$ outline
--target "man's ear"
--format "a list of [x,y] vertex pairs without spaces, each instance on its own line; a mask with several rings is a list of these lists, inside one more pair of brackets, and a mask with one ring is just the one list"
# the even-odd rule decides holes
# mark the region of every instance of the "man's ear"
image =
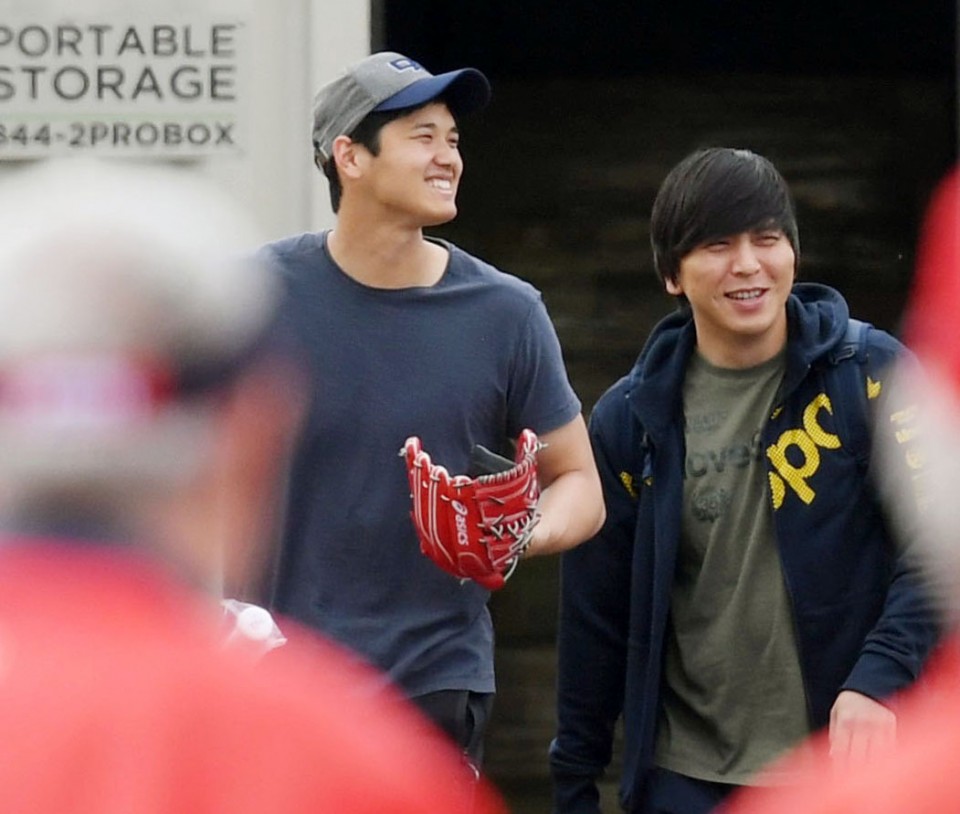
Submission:
[[348,136],[340,135],[334,141],[332,147],[332,155],[341,177],[356,178],[362,173],[365,157],[369,155],[368,151],[360,144],[351,140]]
[[679,296],[683,294],[683,289],[678,280],[666,278],[664,282],[667,293],[674,296]]

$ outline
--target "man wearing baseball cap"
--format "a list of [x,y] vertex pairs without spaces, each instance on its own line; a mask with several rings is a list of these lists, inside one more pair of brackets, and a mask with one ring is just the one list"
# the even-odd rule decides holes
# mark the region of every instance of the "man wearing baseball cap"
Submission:
[[490,84],[479,70],[466,68],[434,75],[408,56],[385,51],[364,59],[324,86],[316,95],[312,133],[314,160],[328,180],[336,224],[331,231],[301,234],[272,244],[265,250],[283,270],[288,293],[283,322],[300,338],[314,366],[315,392],[295,454],[289,484],[289,500],[273,602],[275,608],[333,636],[381,669],[452,737],[475,767],[479,765],[494,692],[493,637],[487,590],[471,579],[456,579],[422,555],[411,519],[410,491],[403,460],[396,453],[414,435],[450,473],[466,473],[474,444],[511,457],[509,446],[528,427],[547,445],[539,452],[540,516],[524,556],[551,554],[576,545],[597,531],[605,512],[579,400],[568,381],[557,336],[538,290],[446,241],[424,235],[424,229],[449,222],[457,215],[456,196],[464,165],[459,149],[461,119],[482,109],[490,99]]

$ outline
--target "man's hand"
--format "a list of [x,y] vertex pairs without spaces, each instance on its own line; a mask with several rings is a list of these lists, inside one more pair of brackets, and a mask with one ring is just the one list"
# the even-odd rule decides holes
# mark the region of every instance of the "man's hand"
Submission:
[[884,705],[862,694],[849,690],[840,692],[831,710],[829,730],[830,754],[836,767],[842,768],[865,762],[892,749],[896,742],[897,719],[895,714]]

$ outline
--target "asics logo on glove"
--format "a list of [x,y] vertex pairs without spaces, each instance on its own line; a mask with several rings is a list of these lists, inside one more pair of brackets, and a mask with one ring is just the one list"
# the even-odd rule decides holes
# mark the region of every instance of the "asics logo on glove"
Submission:
[[455,521],[457,532],[457,540],[460,545],[466,547],[470,546],[470,541],[467,526],[466,516],[469,510],[460,502],[455,500],[450,502],[455,513]]

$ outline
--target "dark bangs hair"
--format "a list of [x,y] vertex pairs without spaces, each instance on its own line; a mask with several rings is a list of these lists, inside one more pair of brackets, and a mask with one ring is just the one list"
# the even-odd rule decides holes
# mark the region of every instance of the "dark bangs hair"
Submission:
[[658,191],[651,213],[651,242],[655,269],[663,281],[676,281],[681,259],[697,247],[714,239],[747,231],[771,228],[781,229],[790,243],[799,262],[800,252],[798,231],[792,199],[786,181],[769,160],[749,150],[729,148],[708,148],[691,153],[669,172]]

